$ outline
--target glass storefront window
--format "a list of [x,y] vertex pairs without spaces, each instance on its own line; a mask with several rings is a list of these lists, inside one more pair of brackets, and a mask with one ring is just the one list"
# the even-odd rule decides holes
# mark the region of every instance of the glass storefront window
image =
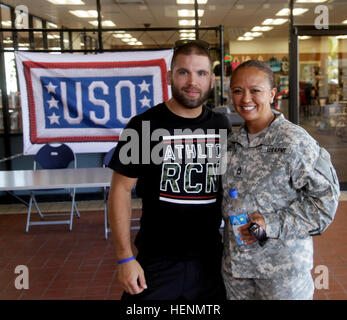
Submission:
[[[42,32],[38,31],[35,31],[34,34],[34,48],[37,50],[42,50],[43,48],[43,37]],[[42,21],[40,18],[34,17],[33,18],[33,28],[36,29],[42,29]]]
[[299,70],[300,88],[299,99],[300,125],[306,129],[318,142],[330,152],[334,166],[335,166],[340,182],[347,182],[347,169],[346,165],[347,151],[347,40],[345,36],[313,36],[309,39],[300,41],[299,48]]

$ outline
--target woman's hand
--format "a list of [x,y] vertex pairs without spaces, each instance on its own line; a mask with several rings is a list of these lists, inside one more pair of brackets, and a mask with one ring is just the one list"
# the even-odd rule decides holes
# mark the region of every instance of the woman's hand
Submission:
[[251,223],[256,223],[259,225],[266,231],[266,225],[264,217],[258,212],[253,212],[255,213],[250,214],[251,221],[249,223],[245,224],[238,228],[239,231],[241,236],[240,239],[247,245],[253,244],[253,243],[257,241],[250,233],[248,229],[249,228]]

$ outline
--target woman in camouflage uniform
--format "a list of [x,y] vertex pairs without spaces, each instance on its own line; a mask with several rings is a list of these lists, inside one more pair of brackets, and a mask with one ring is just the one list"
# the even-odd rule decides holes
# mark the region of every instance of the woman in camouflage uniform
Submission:
[[[324,231],[333,220],[338,204],[339,186],[335,171],[331,163],[329,154],[302,128],[286,120],[283,115],[270,108],[276,93],[271,69],[265,62],[255,60],[251,60],[242,64],[233,72],[231,80],[231,90],[235,109],[245,121],[245,125],[228,137],[228,156],[227,171],[223,178],[223,214],[226,224],[224,231],[224,254],[222,271],[227,291],[228,299],[313,299],[314,286],[311,271],[313,264],[313,247],[312,236],[317,235]],[[236,243],[228,217],[228,210],[231,201],[228,193],[230,188],[237,189],[240,196],[245,198],[251,219],[265,230],[268,239],[262,247],[249,232],[250,222],[239,229],[248,250],[240,251]]]

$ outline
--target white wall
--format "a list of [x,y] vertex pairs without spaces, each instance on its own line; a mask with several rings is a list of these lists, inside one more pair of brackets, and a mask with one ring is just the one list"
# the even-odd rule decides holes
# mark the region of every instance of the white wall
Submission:
[[232,54],[288,54],[288,38],[277,38],[273,39],[264,38],[260,39],[256,39],[251,41],[229,41],[229,52]]

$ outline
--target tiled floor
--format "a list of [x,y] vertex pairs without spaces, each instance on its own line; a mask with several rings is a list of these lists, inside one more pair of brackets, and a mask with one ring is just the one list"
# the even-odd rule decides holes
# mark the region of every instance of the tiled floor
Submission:
[[[117,270],[112,239],[104,240],[103,217],[103,211],[88,211],[85,207],[85,211],[81,210],[81,219],[75,219],[72,232],[68,232],[68,227],[64,225],[50,226],[36,226],[31,228],[28,234],[24,232],[26,218],[26,214],[12,214],[0,215],[0,300],[19,299],[119,299],[121,295],[122,290],[116,278]],[[322,236],[314,238],[315,252],[315,266],[312,273],[314,278],[319,282],[319,265],[327,266],[329,273],[329,289],[316,290],[314,299],[340,299],[347,300],[347,201],[340,201],[338,212],[335,221]],[[29,290],[19,290],[14,287],[15,280],[19,275],[14,272],[17,265],[26,265],[29,270]],[[141,213],[141,209],[134,209],[134,215],[138,217]],[[133,240],[137,231],[132,231]],[[94,207],[89,205],[89,209]]]

